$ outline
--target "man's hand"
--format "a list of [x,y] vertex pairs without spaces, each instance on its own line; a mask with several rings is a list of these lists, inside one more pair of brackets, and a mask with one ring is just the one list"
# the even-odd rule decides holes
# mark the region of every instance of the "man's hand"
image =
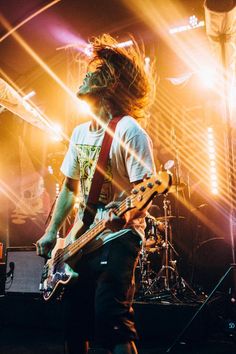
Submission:
[[57,236],[57,232],[71,210],[74,204],[75,199],[78,189],[78,181],[68,177],[66,177],[60,192],[58,196],[52,216],[50,223],[44,235],[37,241],[36,246],[37,255],[47,258],[51,257],[50,256],[50,252],[53,248],[56,242]]
[[43,257],[48,258],[50,257],[50,253],[54,246],[56,242],[57,234],[56,232],[52,232],[52,231],[44,234],[36,243],[36,251],[38,256],[42,256]]
[[110,202],[106,207],[106,209],[109,209],[108,214],[106,221],[106,228],[110,229],[113,233],[114,232],[121,230],[124,226],[126,222],[125,218],[117,216],[113,211],[114,209],[118,207],[120,203],[116,202]]

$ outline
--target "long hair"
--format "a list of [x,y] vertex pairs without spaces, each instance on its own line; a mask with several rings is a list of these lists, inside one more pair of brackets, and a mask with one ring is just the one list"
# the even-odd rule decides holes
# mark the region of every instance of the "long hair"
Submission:
[[117,41],[107,33],[99,37],[94,37],[89,41],[92,46],[92,57],[87,68],[90,70],[98,70],[102,78],[101,96],[108,101],[117,113],[130,115],[136,119],[144,118],[146,111],[152,100],[151,98],[152,86],[150,80],[151,75],[149,75],[145,72],[144,59],[144,49],[141,50],[134,38],[130,36],[133,43],[130,47],[120,47]]

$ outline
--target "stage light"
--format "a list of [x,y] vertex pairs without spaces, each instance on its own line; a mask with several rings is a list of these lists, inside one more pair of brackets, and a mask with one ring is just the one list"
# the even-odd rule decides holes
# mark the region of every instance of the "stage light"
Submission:
[[149,57],[145,57],[144,62],[144,67],[146,72],[149,73],[150,71],[150,58]]
[[169,31],[170,34],[173,34],[188,31],[197,28],[206,26],[205,25],[205,21],[203,20],[199,21],[197,17],[195,15],[191,15],[188,20],[188,24],[171,28]]
[[214,142],[210,140],[208,142],[208,146],[211,146],[209,147],[214,146]]
[[57,123],[53,123],[51,126],[51,139],[54,141],[59,142],[63,140],[62,134],[63,135],[62,131],[62,127]]
[[210,161],[214,160],[215,158],[215,154],[209,154],[209,157]]
[[212,191],[213,194],[216,195],[218,194],[218,188],[213,188]]
[[215,174],[216,172],[216,168],[215,167],[211,167],[210,170],[212,174]]
[[53,175],[53,170],[52,165],[51,167],[49,164],[48,169],[49,174]]
[[60,192],[60,187],[59,183],[56,183],[55,188],[56,186],[56,196],[57,198]]
[[24,100],[28,100],[32,97],[36,95],[35,91],[32,91],[30,92],[21,98]]
[[198,23],[198,18],[194,15],[193,15],[189,17],[189,23],[192,27],[196,27]]
[[90,44],[86,46],[83,51],[86,56],[91,57],[92,55],[92,44],[91,46]]
[[211,192],[215,195],[219,194],[218,193],[218,182],[216,164],[216,156],[215,149],[214,132],[212,127],[207,127],[208,146],[209,166],[210,174]]
[[126,41],[119,43],[116,45],[115,46],[115,47],[120,48],[127,47],[133,45],[133,41],[131,40],[127,40],[129,41]]
[[[117,48],[122,48],[127,47],[133,45],[133,41],[131,40],[127,40],[129,41],[126,41],[119,43],[115,45],[113,46]],[[89,44],[85,46],[83,50],[82,50],[85,55],[89,57],[93,56],[92,55],[92,46],[93,45]]]
[[89,105],[87,102],[80,100],[78,102],[78,109],[79,109],[81,113],[85,114],[89,114],[90,115],[92,113]]
[[215,73],[213,69],[208,67],[204,67],[206,68],[202,68],[201,71],[198,72],[198,76],[201,82],[205,87],[209,88],[213,88],[215,83]]
[[[214,147],[210,146],[209,149],[208,149],[211,154],[215,154],[215,150]],[[212,141],[211,143],[213,143]]]

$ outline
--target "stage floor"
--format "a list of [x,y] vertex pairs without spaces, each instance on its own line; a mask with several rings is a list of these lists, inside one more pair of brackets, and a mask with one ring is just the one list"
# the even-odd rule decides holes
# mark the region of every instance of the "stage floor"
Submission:
[[[25,294],[1,296],[0,301],[0,354],[63,354],[62,324],[61,307],[60,302],[50,303],[45,303],[40,298]],[[179,334],[199,308],[200,304],[179,303],[141,302],[136,301],[134,305],[136,316],[136,323],[140,338],[137,344],[139,352],[139,354],[159,354],[166,353],[175,341]],[[200,313],[195,319],[192,324],[172,349],[169,353],[216,354],[236,354],[236,328],[231,328],[235,323],[234,318],[229,318],[228,313],[227,304],[218,297]],[[90,352],[96,354],[102,354],[105,352],[101,349],[91,349]],[[231,319],[231,325],[228,323]]]

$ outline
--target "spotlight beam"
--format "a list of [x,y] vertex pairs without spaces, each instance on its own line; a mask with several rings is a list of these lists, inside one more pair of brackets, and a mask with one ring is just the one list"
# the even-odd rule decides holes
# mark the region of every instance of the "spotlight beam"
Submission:
[[0,38],[0,43],[4,40],[14,32],[24,25],[25,24],[49,8],[61,1],[62,0],[55,0],[50,3],[46,5],[40,9],[35,12],[24,20],[19,23],[19,24],[12,28],[4,35]]

